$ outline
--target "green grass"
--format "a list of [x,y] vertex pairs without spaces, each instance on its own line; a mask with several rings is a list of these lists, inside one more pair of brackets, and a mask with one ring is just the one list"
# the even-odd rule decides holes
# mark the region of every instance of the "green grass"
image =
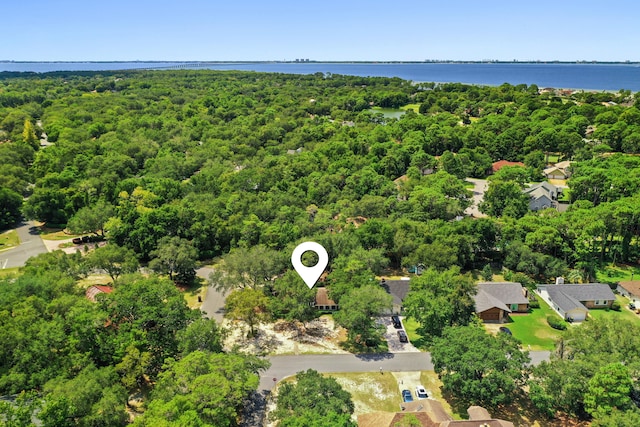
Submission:
[[617,264],[610,264],[598,268],[596,272],[596,277],[597,281],[607,283],[616,283],[620,281],[640,280],[640,267],[636,266]]
[[418,113],[420,108],[420,104],[415,103],[413,104],[408,104],[399,108],[402,110],[406,110],[404,111],[411,109],[416,113]]
[[417,348],[423,350],[427,350],[427,342],[425,338],[420,335],[417,331],[417,329],[420,325],[416,320],[405,317],[402,321],[404,328],[411,343]]
[[0,269],[0,278],[3,278],[14,275],[18,275],[20,267],[12,267],[14,268]]
[[397,379],[388,373],[381,375],[377,372],[374,373],[337,373],[327,374],[323,376],[333,377],[346,390],[350,393],[356,407],[356,414],[377,411],[383,411],[394,412],[398,411],[401,400]]
[[49,240],[64,240],[82,236],[83,235],[79,235],[65,234],[64,229],[56,228],[50,228],[42,226],[38,227],[40,236],[42,239]]
[[552,350],[555,346],[555,340],[561,336],[562,332],[554,329],[549,326],[546,319],[550,315],[558,316],[548,305],[543,299],[537,298],[540,303],[540,308],[534,309],[530,314],[516,315],[510,317],[512,321],[504,325],[511,330],[514,337],[521,341],[524,349],[538,350]]
[[621,295],[617,295],[616,297],[622,308],[618,313],[618,311],[601,309],[589,309],[589,318],[596,319],[604,318],[608,318],[618,320],[626,320],[634,322],[638,322],[640,317],[633,312],[629,308],[628,310],[629,299]]
[[0,235],[0,250],[11,248],[19,245],[20,241],[16,230],[12,230],[4,232]]

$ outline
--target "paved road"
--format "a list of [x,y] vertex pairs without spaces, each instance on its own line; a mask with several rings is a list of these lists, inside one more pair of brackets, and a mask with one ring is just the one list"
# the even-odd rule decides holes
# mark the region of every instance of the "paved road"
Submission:
[[[433,370],[433,366],[430,353],[425,352],[419,353],[392,353],[357,355],[348,354],[342,355],[299,355],[269,356],[268,359],[271,363],[271,367],[261,375],[258,390],[252,396],[245,408],[242,427],[258,427],[263,426],[267,399],[275,384],[285,378],[310,368],[322,373],[355,372],[378,372],[381,367],[383,372],[401,372]],[[543,360],[549,360],[550,351],[530,351],[531,363],[536,366]]]
[[30,257],[47,252],[47,249],[38,233],[37,226],[30,220],[29,222],[22,222],[16,230],[20,239],[20,243],[17,247],[0,252],[0,269],[18,267],[22,267]]
[[484,194],[488,188],[488,184],[487,180],[470,178],[467,178],[466,181],[474,184],[472,205],[464,211],[465,214],[470,215],[477,218],[480,217],[486,217],[486,215],[480,212],[478,209],[479,204],[483,201]]
[[[206,313],[206,317],[215,319],[218,323],[222,322],[224,313],[225,295],[222,293],[217,291],[211,286],[209,286],[206,293],[204,300],[200,309]],[[214,270],[210,267],[203,267],[196,270],[196,275],[201,278],[208,280],[209,276]]]

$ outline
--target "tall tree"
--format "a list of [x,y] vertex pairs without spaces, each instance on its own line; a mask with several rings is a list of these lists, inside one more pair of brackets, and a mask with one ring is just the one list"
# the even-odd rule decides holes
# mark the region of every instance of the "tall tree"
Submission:
[[232,319],[245,322],[249,327],[248,335],[251,337],[255,336],[256,330],[256,326],[269,318],[268,307],[269,301],[262,290],[248,288],[240,289],[234,291],[227,297],[225,305],[225,316]]
[[113,242],[98,248],[89,253],[86,258],[86,264],[92,268],[106,271],[114,283],[115,283],[122,274],[133,273],[138,270],[139,264],[135,253],[131,249],[119,246]]
[[22,215],[21,210],[23,200],[21,195],[8,188],[0,188],[0,230],[2,230],[13,227],[20,219]]
[[324,377],[314,370],[308,368],[307,372],[297,372],[295,383],[287,382],[281,385],[278,391],[276,408],[271,416],[279,421],[278,425],[292,427],[305,425],[312,426],[322,426],[329,425],[339,427],[356,427],[350,418],[354,410],[354,405],[350,394],[342,388],[338,382],[332,377]]
[[378,345],[382,338],[382,328],[376,324],[374,317],[390,311],[392,304],[392,297],[383,288],[377,285],[367,285],[353,289],[346,293],[340,300],[340,310],[334,314],[336,322],[348,330],[348,338],[352,344],[362,347],[374,347]]
[[249,249],[241,248],[236,249],[224,257],[222,262],[211,275],[209,279],[211,284],[217,289],[225,291],[247,288],[257,289],[267,284],[271,283],[275,275],[283,269],[285,262],[281,253],[261,245],[257,245]]
[[467,326],[445,328],[442,336],[434,341],[431,351],[434,369],[443,383],[444,389],[469,405],[480,405],[494,408],[506,403],[510,403],[519,389],[524,385],[527,376],[526,365],[530,360],[528,354],[519,350],[519,343],[508,334],[490,335],[479,325],[474,324]]
[[176,236],[166,236],[159,240],[157,249],[151,252],[151,256],[154,257],[149,264],[150,268],[155,271],[161,273],[168,274],[170,280],[185,283],[191,283],[195,277],[195,270],[197,255],[197,251],[193,246],[190,241]]
[[473,279],[468,275],[461,275],[458,267],[453,267],[441,272],[430,267],[419,277],[412,279],[409,292],[403,303],[408,315],[420,324],[418,332],[429,339],[440,336],[444,328],[448,326],[467,325],[473,320],[475,305],[473,297],[477,291]]

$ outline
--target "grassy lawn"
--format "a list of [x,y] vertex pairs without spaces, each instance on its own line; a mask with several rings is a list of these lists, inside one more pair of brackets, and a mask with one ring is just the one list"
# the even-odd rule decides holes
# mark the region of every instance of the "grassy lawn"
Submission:
[[524,349],[538,350],[552,350],[555,345],[555,340],[561,336],[562,332],[554,329],[549,326],[546,319],[548,315],[556,315],[544,300],[538,298],[541,307],[528,314],[510,316],[512,322],[505,324],[512,332],[514,337],[521,341]]
[[609,310],[609,311],[602,309],[589,309],[589,317],[595,319],[604,318],[604,317],[613,319],[618,320],[626,320],[630,321],[637,322],[640,317],[629,309],[628,305],[630,301],[629,299],[620,295],[615,296],[622,307],[622,310],[618,312],[619,311]]
[[611,264],[599,268],[596,272],[597,281],[607,283],[616,283],[620,281],[640,280],[640,266],[622,265],[611,265]]
[[422,336],[418,334],[417,329],[419,327],[419,323],[413,319],[410,319],[405,317],[402,321],[404,328],[411,343],[417,348],[423,350],[427,350],[427,345],[426,340]]
[[77,237],[81,237],[83,235],[74,235],[65,233],[63,229],[57,228],[48,228],[44,226],[39,227],[40,238],[47,240],[64,240]]
[[6,249],[17,246],[20,243],[17,231],[13,230],[9,230],[0,234],[0,250]]
[[335,373],[323,375],[335,378],[340,385],[351,394],[354,402],[356,415],[377,411],[385,411],[394,412],[398,411],[401,400],[398,383],[394,375],[387,374],[383,375],[376,373]]
[[20,267],[12,267],[14,268],[0,269],[0,279],[3,278],[14,275],[18,275]]
[[415,112],[417,113],[419,112],[420,104],[408,104],[399,108],[402,110],[406,110],[404,111],[411,109]]

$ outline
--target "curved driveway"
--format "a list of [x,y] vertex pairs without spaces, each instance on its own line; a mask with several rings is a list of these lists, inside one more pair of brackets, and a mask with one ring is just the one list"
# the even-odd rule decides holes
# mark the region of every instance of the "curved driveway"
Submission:
[[0,269],[18,267],[22,267],[30,257],[35,256],[41,253],[46,253],[47,249],[40,236],[34,222],[33,221],[23,222],[16,228],[20,241],[19,246],[0,252]]

